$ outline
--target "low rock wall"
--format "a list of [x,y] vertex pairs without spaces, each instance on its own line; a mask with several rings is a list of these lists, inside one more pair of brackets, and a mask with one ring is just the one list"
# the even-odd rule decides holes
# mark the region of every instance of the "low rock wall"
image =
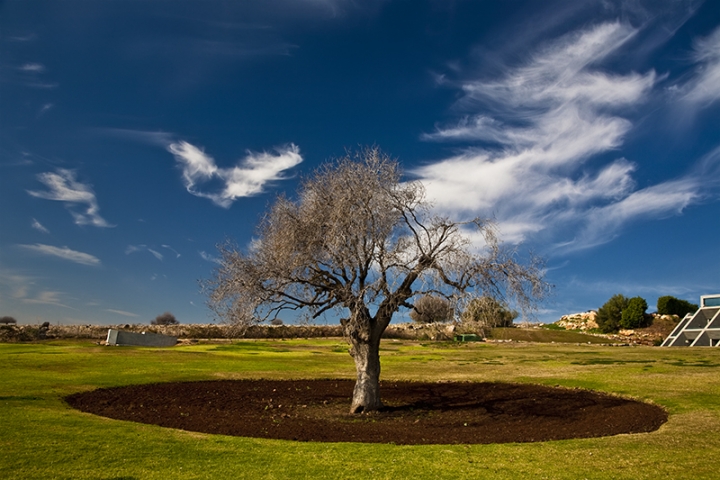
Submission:
[[[146,332],[171,336],[181,339],[224,339],[247,338],[255,339],[268,338],[310,338],[343,337],[341,325],[256,325],[241,329],[233,325],[205,324],[153,325],[141,324],[119,324],[115,325],[51,325],[44,333],[44,339],[82,339],[104,341],[107,337],[109,329],[138,333]],[[456,326],[452,324],[391,324],[382,337],[386,338],[429,340],[451,340],[456,332]],[[0,342],[33,341],[43,339],[38,325],[9,325],[0,327]]]

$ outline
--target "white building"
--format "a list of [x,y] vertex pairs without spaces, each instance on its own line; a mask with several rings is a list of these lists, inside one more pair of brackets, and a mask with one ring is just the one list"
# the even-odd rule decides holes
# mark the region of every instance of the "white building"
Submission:
[[678,324],[672,332],[665,340],[661,346],[711,346],[716,347],[720,345],[720,294],[714,295],[709,295],[701,296],[700,307],[694,314],[687,314]]

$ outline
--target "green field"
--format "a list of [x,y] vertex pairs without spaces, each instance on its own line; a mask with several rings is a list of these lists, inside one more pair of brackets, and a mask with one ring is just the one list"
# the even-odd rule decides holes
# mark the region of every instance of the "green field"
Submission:
[[168,381],[237,378],[352,378],[353,363],[342,340],[237,341],[231,344],[204,344],[163,349],[100,346],[87,342],[54,342],[27,344],[0,344],[0,478],[34,479],[301,478],[472,478],[597,479],[720,478],[715,458],[720,457],[720,348],[681,349],[555,344],[426,343],[383,340],[383,378],[408,380],[511,381],[596,389],[653,402],[669,409],[669,422],[654,433],[528,444],[406,446],[344,443],[322,444],[207,435],[102,418],[69,409],[61,398],[67,394],[102,387]]

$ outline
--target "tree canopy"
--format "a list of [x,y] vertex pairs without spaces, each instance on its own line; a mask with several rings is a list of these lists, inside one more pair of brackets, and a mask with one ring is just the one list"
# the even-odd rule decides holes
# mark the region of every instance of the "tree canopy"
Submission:
[[621,294],[617,294],[612,297],[601,307],[598,310],[596,321],[601,332],[606,333],[615,332],[619,330],[622,317],[622,312],[627,308],[629,300],[628,298]]
[[159,315],[153,320],[151,321],[151,325],[176,325],[180,323],[173,314],[169,312],[164,312],[163,314]]
[[641,328],[647,326],[647,322],[646,311],[648,306],[646,300],[641,297],[634,297],[628,300],[626,308],[622,312],[619,324],[620,327],[627,329]]
[[641,297],[628,298],[621,294],[616,294],[607,301],[598,311],[596,321],[601,332],[606,333],[611,333],[616,332],[621,328],[629,329],[647,327],[651,322],[651,318],[645,314],[648,306],[646,301]]
[[660,315],[676,315],[682,318],[689,313],[693,313],[698,310],[698,305],[672,296],[661,296],[657,302],[657,310]]

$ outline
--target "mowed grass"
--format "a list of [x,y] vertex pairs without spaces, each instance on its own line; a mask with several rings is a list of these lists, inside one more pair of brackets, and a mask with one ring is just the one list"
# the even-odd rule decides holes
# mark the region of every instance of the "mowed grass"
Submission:
[[606,479],[719,478],[717,463],[712,460],[720,455],[720,349],[704,348],[690,349],[554,344],[463,344],[383,340],[383,379],[430,381],[502,381],[589,388],[636,398],[664,406],[670,413],[669,422],[654,433],[528,444],[407,446],[342,443],[305,443],[200,434],[102,418],[72,410],[62,401],[64,395],[96,388],[141,383],[233,378],[352,378],[354,367],[342,340],[239,341],[231,344],[183,346],[165,349],[98,346],[87,342],[52,342],[33,344],[0,344],[0,478],[67,479],[380,478]]
[[490,338],[497,340],[544,343],[582,343],[601,344],[620,343],[619,341],[610,339],[600,336],[589,335],[578,331],[558,330],[554,330],[543,328],[493,328],[490,333]]

